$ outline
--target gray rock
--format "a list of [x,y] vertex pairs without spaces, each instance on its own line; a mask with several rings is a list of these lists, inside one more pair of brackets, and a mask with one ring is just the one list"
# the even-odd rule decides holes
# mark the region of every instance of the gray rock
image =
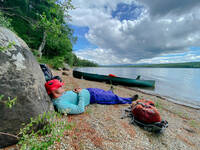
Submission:
[[[22,123],[28,123],[31,117],[35,117],[47,111],[51,108],[51,102],[49,97],[47,94],[44,86],[45,80],[44,76],[41,70],[39,65],[30,51],[26,43],[15,34],[9,30],[5,28],[0,27],[0,46],[6,47],[9,43],[14,41],[14,45],[6,51],[0,51],[0,95],[4,95],[4,97],[0,103],[0,132],[16,135],[19,133],[19,129],[22,127]],[[18,139],[12,138],[14,137],[4,135],[0,133],[0,148],[8,146],[16,143]],[[3,102],[7,101],[9,97],[13,98],[17,97],[16,103],[11,109],[7,108]]]
[[59,71],[62,71],[62,68],[58,68]]
[[63,70],[68,71],[70,70],[70,66],[69,65],[65,63],[64,65],[63,63],[64,68],[63,66]]
[[62,75],[68,76],[70,75],[66,72],[62,72]]

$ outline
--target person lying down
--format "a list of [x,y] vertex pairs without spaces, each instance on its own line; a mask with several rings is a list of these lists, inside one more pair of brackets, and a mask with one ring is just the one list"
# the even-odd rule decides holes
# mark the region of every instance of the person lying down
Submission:
[[75,88],[74,90],[70,91],[65,91],[63,87],[64,83],[63,83],[56,79],[49,81],[45,83],[45,87],[49,96],[52,98],[53,105],[57,108],[58,112],[63,113],[67,110],[69,111],[68,114],[79,114],[84,112],[85,108],[87,105],[95,103],[100,104],[108,104],[106,105],[115,104],[131,104],[133,100],[136,100],[138,95],[136,95],[130,98],[126,98],[118,96],[119,95],[114,94],[112,90],[106,91],[102,89],[96,88],[85,88],[87,89]]

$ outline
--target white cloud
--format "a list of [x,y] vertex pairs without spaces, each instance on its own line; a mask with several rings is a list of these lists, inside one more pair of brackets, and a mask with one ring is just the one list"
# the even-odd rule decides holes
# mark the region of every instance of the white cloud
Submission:
[[[111,12],[117,8],[117,4],[121,2],[129,4],[137,3],[129,0],[125,1],[119,0],[112,1],[108,0],[102,0],[97,2],[92,0],[86,1],[78,0],[73,3],[78,8],[71,12],[72,20],[73,25],[89,27],[89,32],[85,36],[91,43],[98,46],[98,49],[90,50],[83,50],[76,52],[77,56],[87,59],[93,60],[101,64],[113,64],[113,62],[120,63],[134,63],[140,60],[153,58],[159,56],[164,53],[173,53],[187,51],[189,46],[200,46],[200,25],[199,27],[200,17],[199,0],[191,0],[189,3],[184,0],[178,3],[173,0],[169,0],[162,3],[157,1],[142,0],[139,2],[143,2],[144,6],[142,9],[142,14],[135,20],[125,20],[121,21],[116,18],[112,18]],[[100,50],[104,50],[102,54],[97,56],[96,54],[101,54]],[[113,57],[109,61],[108,56]],[[85,52],[91,52],[89,54]],[[181,8],[182,5],[183,11]]]
[[164,63],[171,63],[186,62],[200,61],[200,55],[194,54],[193,54],[189,52],[190,53],[180,53],[174,54],[174,57],[173,55],[167,56],[169,55],[164,55],[160,57],[157,57],[149,59],[142,59],[137,62],[138,64],[143,63],[155,64]]
[[109,50],[99,49],[101,48],[97,48],[95,49],[89,49],[85,50],[87,49],[76,51],[74,52],[78,57],[82,59],[86,59],[96,63],[104,65],[115,64],[127,64],[132,63],[130,62],[132,61],[127,58],[120,58],[120,59],[113,54],[112,50],[108,49]]

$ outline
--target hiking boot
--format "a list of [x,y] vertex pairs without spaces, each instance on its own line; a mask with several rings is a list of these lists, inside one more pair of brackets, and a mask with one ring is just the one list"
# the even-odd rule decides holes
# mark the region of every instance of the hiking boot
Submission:
[[132,97],[132,101],[136,101],[138,98],[139,97],[137,93],[136,95],[135,95]]
[[111,84],[110,90],[108,90],[114,92],[114,88]]

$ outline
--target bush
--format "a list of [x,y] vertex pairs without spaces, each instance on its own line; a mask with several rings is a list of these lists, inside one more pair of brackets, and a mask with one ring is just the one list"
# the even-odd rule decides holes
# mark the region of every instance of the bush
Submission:
[[[19,145],[21,150],[32,150],[47,149],[56,142],[60,142],[61,141],[61,137],[64,135],[64,131],[69,130],[70,130],[73,128],[74,124],[68,123],[67,122],[65,117],[62,117],[62,115],[58,113],[54,112],[48,112],[41,115],[39,115],[38,118],[34,119],[31,118],[31,122],[28,124],[22,129],[20,131],[19,135],[21,136],[20,140],[18,144]],[[43,125],[42,128],[36,131],[34,131],[34,127]]]
[[39,57],[39,53],[38,50],[32,49],[31,50],[34,56]]
[[13,30],[10,22],[11,22],[11,19],[9,19],[5,17],[4,16],[2,12],[0,10],[0,26],[2,26],[10,29]]
[[40,58],[42,59],[38,58],[39,63],[42,63],[47,64],[54,68],[54,69],[63,68],[64,67],[63,62],[64,64],[64,57],[60,56],[58,56],[51,58],[44,57]]

